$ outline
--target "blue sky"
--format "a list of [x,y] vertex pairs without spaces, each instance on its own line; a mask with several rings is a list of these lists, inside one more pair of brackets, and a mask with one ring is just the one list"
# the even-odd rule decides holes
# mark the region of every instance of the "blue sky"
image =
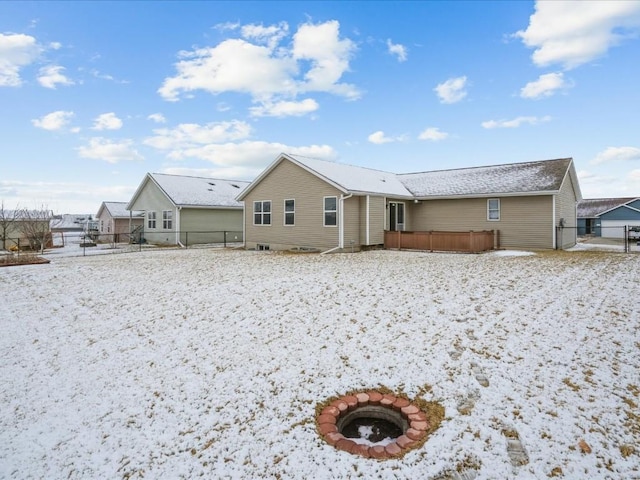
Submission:
[[584,198],[640,196],[640,1],[351,2],[10,2],[0,2],[0,197],[6,208],[46,206],[58,213],[96,213],[102,201],[128,201],[147,171],[252,181],[282,151],[400,173],[574,157]]

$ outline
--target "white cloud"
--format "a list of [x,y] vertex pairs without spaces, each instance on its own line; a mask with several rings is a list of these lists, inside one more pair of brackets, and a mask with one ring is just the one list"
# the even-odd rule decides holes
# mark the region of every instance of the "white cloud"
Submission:
[[265,103],[259,107],[250,107],[250,115],[256,117],[264,117],[269,116],[274,117],[301,116],[317,110],[319,107],[318,103],[314,100],[309,98],[298,102],[294,101],[284,101],[273,103]]
[[78,153],[80,157],[84,158],[107,161],[107,163],[114,164],[124,161],[139,161],[144,159],[134,147],[134,142],[129,139],[119,141],[114,141],[100,137],[94,137],[89,140],[89,145],[77,148]]
[[594,165],[605,163],[620,161],[640,161],[640,148],[632,147],[609,147],[597,154],[595,158],[590,163]]
[[607,169],[603,174],[585,170],[581,170],[577,172],[580,183],[581,190],[584,198],[606,198],[621,197],[626,196],[631,197],[638,196],[638,186],[640,179],[640,169],[634,169],[625,174],[621,173],[614,173]]
[[559,90],[568,88],[571,86],[565,81],[563,73],[548,73],[540,76],[536,81],[527,83],[521,90],[520,96],[523,98],[536,99],[552,96]]
[[315,145],[296,147],[278,143],[272,143],[261,141],[246,141],[238,143],[210,144],[187,149],[181,152],[181,158],[194,158],[208,161],[220,168],[252,168],[253,176],[244,178],[252,178],[277,157],[282,152],[330,160],[336,159],[336,152],[329,145]]
[[407,50],[405,46],[400,44],[393,44],[391,40],[387,38],[387,43],[388,51],[391,55],[395,55],[399,62],[403,62],[407,60]]
[[73,112],[69,111],[55,111],[41,117],[41,118],[32,120],[32,123],[35,127],[45,129],[43,130],[55,131],[63,129],[70,121],[74,114]]
[[57,65],[51,65],[40,68],[38,78],[40,85],[46,88],[56,89],[57,85],[69,86],[74,84],[74,82],[63,74],[65,68]]
[[[284,23],[274,26],[248,25],[240,28],[244,38],[228,39],[214,46],[179,52],[180,61],[175,64],[177,75],[165,79],[158,92],[165,100],[176,101],[182,96],[200,90],[215,94],[226,92],[237,92],[247,94],[268,112],[268,105],[288,101],[295,101],[297,95],[306,92],[326,92],[352,99],[358,98],[360,93],[355,86],[339,82],[343,75],[349,68],[349,62],[356,48],[352,40],[340,38],[338,21],[329,21],[321,24],[306,23],[300,26],[294,35],[291,46],[280,45],[280,41],[288,34],[288,26]],[[300,110],[294,109],[296,115]]]
[[171,156],[175,158],[181,158],[184,150],[196,147],[200,145],[215,144],[246,139],[251,133],[251,127],[248,123],[240,121],[226,121],[228,122],[210,123],[205,125],[193,124],[181,124],[172,129],[165,128],[153,130],[155,135],[144,140],[144,144],[160,150],[172,150]]
[[117,117],[114,112],[110,112],[99,115],[94,121],[94,126],[91,128],[94,130],[117,130],[121,128],[123,124],[122,120]]
[[461,77],[451,78],[444,82],[437,85],[434,89],[440,99],[441,103],[449,104],[458,102],[464,98],[467,94],[465,88],[467,85],[467,79],[466,75]]
[[43,50],[34,37],[22,34],[4,34],[0,33],[0,87],[4,86],[13,87],[19,86],[23,83],[20,74],[21,68],[29,65],[36,60]]
[[438,141],[446,139],[449,135],[448,133],[440,131],[438,127],[431,127],[424,130],[418,137],[421,140]]
[[640,1],[543,1],[537,0],[535,11],[526,30],[519,31],[513,35],[520,38],[525,45],[535,49],[532,58],[534,64],[541,67],[560,63],[566,69],[574,68],[601,56],[614,46],[618,45],[625,37],[637,32],[640,25]]
[[287,22],[282,22],[277,25],[266,26],[253,24],[245,25],[240,28],[242,36],[247,39],[256,41],[256,42],[268,45],[272,49],[276,47],[279,42],[288,35],[289,28]]
[[535,125],[542,123],[547,122],[551,120],[550,116],[539,117],[529,116],[521,116],[511,120],[494,120],[486,121],[481,123],[482,127],[486,129],[501,128],[515,128],[519,127],[524,124]]
[[155,114],[151,114],[146,118],[153,121],[156,123],[166,123],[166,118],[160,113],[153,113]]
[[300,26],[293,39],[293,59],[310,61],[312,66],[304,75],[305,81],[300,86],[300,91],[317,91],[328,92],[351,99],[356,99],[360,97],[360,92],[352,85],[338,83],[343,74],[349,70],[349,62],[356,49],[356,44],[349,39],[339,39],[339,21],[329,21],[321,24],[304,24]]
[[406,136],[404,135],[392,137],[387,137],[383,131],[376,131],[368,136],[368,141],[375,144],[382,144],[394,142],[402,141],[406,140]]

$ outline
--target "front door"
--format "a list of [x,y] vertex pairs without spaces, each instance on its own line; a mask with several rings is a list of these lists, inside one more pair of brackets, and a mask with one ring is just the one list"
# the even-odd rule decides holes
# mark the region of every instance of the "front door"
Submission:
[[400,202],[390,202],[389,209],[390,231],[404,231],[405,225],[405,204]]

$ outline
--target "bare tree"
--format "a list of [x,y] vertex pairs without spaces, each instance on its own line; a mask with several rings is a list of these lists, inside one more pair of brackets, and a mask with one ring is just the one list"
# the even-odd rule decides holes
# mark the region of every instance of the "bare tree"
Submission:
[[19,214],[18,206],[15,210],[10,210],[6,209],[4,203],[4,199],[0,204],[0,238],[2,241],[2,249],[6,250],[7,246],[6,243],[9,238],[9,232],[12,231],[16,232],[16,236],[20,234],[16,230],[16,221]]
[[50,225],[50,221],[53,213],[44,206],[39,207],[41,208],[32,210],[26,209],[20,210],[21,229],[23,234],[29,243],[31,249],[34,251],[40,250],[41,253],[44,253],[44,249],[51,238]]

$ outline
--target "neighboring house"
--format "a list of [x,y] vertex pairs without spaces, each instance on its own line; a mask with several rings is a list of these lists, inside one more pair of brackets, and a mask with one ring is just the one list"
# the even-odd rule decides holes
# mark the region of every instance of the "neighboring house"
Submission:
[[623,238],[625,233],[625,227],[635,227],[640,226],[640,198],[636,197],[629,197],[625,198],[608,198],[586,199],[581,200],[578,205],[578,235],[590,235],[611,238]]
[[182,245],[226,240],[235,241],[242,241],[243,205],[235,198],[250,182],[198,177],[148,173],[125,208],[144,212],[144,237],[147,242],[157,244],[173,244]]
[[51,220],[50,225],[52,233],[56,233],[63,232],[61,233],[74,232],[84,232],[89,230],[96,223],[91,214],[63,214],[61,215],[54,215]]
[[453,232],[499,230],[500,247],[540,249],[566,248],[576,244],[576,205],[581,196],[577,177],[572,158],[407,174],[398,174],[293,155],[282,154],[255,179],[237,198],[245,203],[245,247],[251,249],[272,249],[311,248],[326,251],[348,251],[384,244],[384,231],[448,231]]
[[142,228],[144,223],[144,218],[145,212],[141,211],[133,211],[127,210],[127,202],[103,202],[100,207],[96,216],[99,234],[104,235],[114,235],[129,234]]
[[2,210],[0,217],[0,234],[2,242],[0,247],[9,250],[17,248],[30,248],[36,250],[41,248],[44,243],[45,247],[51,247],[51,232],[50,223],[53,216],[52,212],[48,210]]

